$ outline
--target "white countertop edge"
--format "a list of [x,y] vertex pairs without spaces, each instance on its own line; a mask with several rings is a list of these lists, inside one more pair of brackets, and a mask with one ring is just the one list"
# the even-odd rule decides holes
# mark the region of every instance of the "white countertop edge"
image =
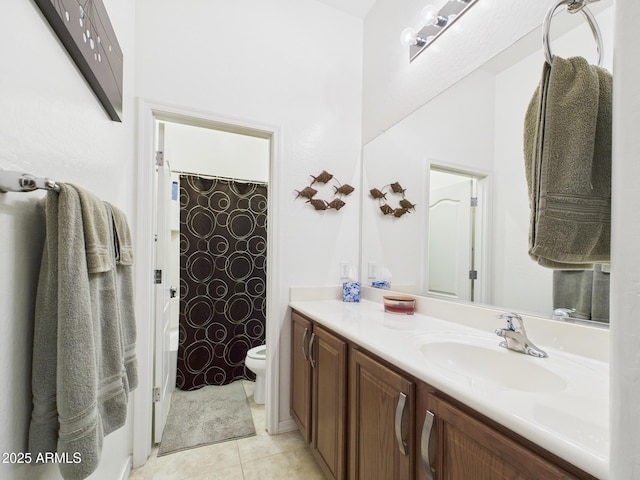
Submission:
[[[347,339],[439,390],[457,399],[471,408],[481,413],[591,474],[603,480],[607,480],[609,466],[608,447],[601,452],[591,451],[574,441],[554,432],[553,425],[544,426],[530,419],[515,414],[509,410],[508,406],[501,406],[488,396],[479,395],[458,386],[413,364],[408,357],[403,358],[398,352],[398,341],[403,335],[400,329],[395,341],[390,340],[395,334],[389,329],[384,341],[368,338],[355,336],[354,332],[344,327],[345,317],[352,313],[362,312],[368,314],[377,312],[383,306],[367,300],[362,300],[360,304],[348,304],[341,301],[340,290],[330,287],[325,287],[323,300],[311,300],[310,290],[300,297],[294,293],[291,297],[304,299],[290,301],[290,307],[314,320]],[[410,321],[429,321],[430,318],[417,313]],[[452,322],[448,322],[453,328],[465,330],[470,327]],[[340,320],[328,318],[340,314],[339,312],[346,312]],[[396,316],[382,312],[382,316],[390,317],[395,320]]]

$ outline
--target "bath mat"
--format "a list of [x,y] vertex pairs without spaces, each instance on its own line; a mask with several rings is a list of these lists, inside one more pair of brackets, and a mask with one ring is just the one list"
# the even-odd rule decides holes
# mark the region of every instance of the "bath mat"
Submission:
[[189,391],[175,390],[172,395],[170,410],[168,416],[157,455],[160,456],[201,446],[252,436],[256,434],[250,407],[241,381],[237,381],[230,384],[221,386],[207,386],[197,390]]

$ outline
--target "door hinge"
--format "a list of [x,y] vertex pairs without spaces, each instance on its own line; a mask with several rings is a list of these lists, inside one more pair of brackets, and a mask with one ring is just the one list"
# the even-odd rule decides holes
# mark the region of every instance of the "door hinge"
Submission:
[[478,197],[471,197],[470,202],[470,206],[473,207],[477,207],[478,205]]
[[155,270],[154,271],[154,284],[161,284],[162,282],[162,270],[158,269],[157,269]]
[[159,150],[160,151],[156,151],[155,162],[157,167],[158,166],[163,166],[164,164],[164,152]]
[[478,276],[478,274],[477,270],[470,270],[469,273],[469,279],[472,280],[477,280]]
[[154,387],[152,391],[152,402],[159,402],[161,399],[161,391],[160,387]]

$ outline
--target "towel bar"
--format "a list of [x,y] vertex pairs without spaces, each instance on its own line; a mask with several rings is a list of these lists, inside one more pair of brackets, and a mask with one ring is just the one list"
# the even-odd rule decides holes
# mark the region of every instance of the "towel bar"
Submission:
[[598,66],[603,66],[603,45],[602,36],[595,18],[590,10],[586,6],[587,3],[592,3],[599,0],[560,0],[547,11],[543,24],[542,36],[545,58],[548,64],[552,64],[553,55],[550,48],[549,35],[551,19],[556,9],[563,5],[567,5],[567,12],[572,13],[581,12],[588,23],[594,37],[596,44],[598,59]]
[[60,186],[54,181],[48,178],[44,178],[36,177],[32,175],[20,172],[0,170],[0,193],[5,193],[9,191],[14,192],[29,192],[37,189],[52,190],[58,192],[60,191]]

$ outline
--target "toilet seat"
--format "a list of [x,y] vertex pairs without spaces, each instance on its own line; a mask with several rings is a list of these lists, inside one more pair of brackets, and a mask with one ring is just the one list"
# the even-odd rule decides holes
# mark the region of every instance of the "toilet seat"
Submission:
[[247,356],[250,358],[260,360],[266,360],[266,345],[262,345],[250,349],[249,351],[248,349]]

